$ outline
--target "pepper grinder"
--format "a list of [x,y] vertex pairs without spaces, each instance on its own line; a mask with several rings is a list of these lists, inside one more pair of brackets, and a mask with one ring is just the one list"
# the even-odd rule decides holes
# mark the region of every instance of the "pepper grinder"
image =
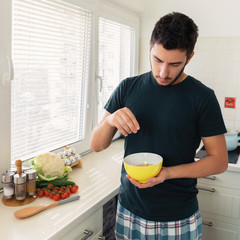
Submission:
[[27,178],[26,174],[22,172],[22,162],[21,160],[17,160],[16,159],[15,164],[17,167],[17,174],[14,175],[15,192],[15,196],[16,200],[24,200],[26,196],[26,182]]
[[25,170],[24,172],[27,176],[26,191],[29,196],[34,196],[34,195],[36,191],[36,170],[32,169],[28,169],[30,170]]

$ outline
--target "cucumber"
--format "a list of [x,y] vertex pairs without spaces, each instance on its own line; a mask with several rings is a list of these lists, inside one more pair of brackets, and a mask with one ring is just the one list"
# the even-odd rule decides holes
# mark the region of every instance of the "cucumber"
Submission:
[[54,186],[58,186],[58,187],[71,185],[73,186],[77,185],[74,182],[66,180],[60,179],[54,179],[56,180],[48,181],[36,181],[36,187],[39,188],[44,188],[48,186],[49,184],[53,184]]

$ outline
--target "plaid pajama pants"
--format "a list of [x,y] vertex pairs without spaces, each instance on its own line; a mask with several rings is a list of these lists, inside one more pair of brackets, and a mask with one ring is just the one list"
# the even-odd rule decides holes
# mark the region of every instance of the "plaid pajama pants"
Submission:
[[202,240],[202,221],[201,216],[199,210],[188,218],[182,220],[165,222],[152,221],[146,220],[137,216],[130,212],[126,209],[118,202],[118,206],[116,218],[116,223],[115,230],[116,240],[122,240],[120,239],[129,240]]

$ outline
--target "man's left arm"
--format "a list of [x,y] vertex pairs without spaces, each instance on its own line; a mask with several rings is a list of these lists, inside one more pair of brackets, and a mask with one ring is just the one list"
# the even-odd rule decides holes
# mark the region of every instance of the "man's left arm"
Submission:
[[218,174],[223,172],[227,169],[228,165],[228,155],[227,151],[225,138],[223,134],[209,137],[202,137],[203,142],[207,153],[206,157],[192,163],[184,164],[175,166],[167,167],[163,167],[157,177],[153,178],[149,178],[147,183],[141,183],[131,178],[127,174],[127,178],[136,186],[140,188],[144,188],[151,187],[157,184],[164,182],[165,180],[179,178],[199,178],[207,176],[214,174]]

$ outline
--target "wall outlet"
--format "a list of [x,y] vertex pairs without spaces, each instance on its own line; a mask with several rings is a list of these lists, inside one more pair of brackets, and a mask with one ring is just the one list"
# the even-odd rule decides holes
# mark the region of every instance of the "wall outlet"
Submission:
[[235,108],[236,98],[232,97],[225,97],[225,108]]

